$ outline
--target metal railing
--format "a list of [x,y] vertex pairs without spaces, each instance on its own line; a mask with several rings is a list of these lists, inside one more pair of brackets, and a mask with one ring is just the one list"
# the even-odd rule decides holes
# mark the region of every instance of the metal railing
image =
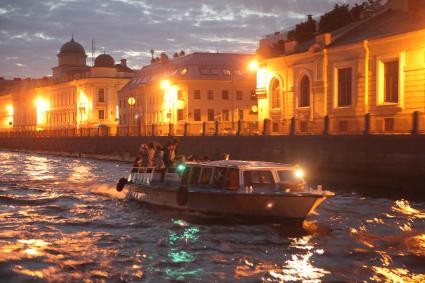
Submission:
[[21,129],[15,128],[4,130],[0,130],[0,137],[107,137],[116,136],[120,137],[131,136],[241,136],[264,135],[360,135],[365,134],[369,135],[380,134],[425,134],[425,114],[421,112],[415,112],[410,114],[367,114],[363,116],[327,116],[322,118],[308,119],[294,118],[278,121],[266,119],[262,122],[250,121],[218,122],[220,121],[206,122],[199,122],[168,124],[151,124],[136,126],[127,126],[70,128],[38,130],[32,129]]

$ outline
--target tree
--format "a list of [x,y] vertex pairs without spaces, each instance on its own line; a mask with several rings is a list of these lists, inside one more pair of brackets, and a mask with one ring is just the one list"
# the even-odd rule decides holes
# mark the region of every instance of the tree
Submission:
[[368,2],[364,2],[361,4],[357,4],[350,8],[348,4],[340,5],[336,4],[334,8],[330,11],[321,16],[319,23],[319,33],[331,32],[361,19],[363,15],[370,6],[375,5],[377,1],[373,0],[368,0]]
[[315,36],[317,28],[317,22],[313,19],[312,15],[308,15],[308,17],[307,21],[301,23],[296,25],[295,29],[288,32],[288,40],[295,40],[299,42],[304,42],[311,39]]

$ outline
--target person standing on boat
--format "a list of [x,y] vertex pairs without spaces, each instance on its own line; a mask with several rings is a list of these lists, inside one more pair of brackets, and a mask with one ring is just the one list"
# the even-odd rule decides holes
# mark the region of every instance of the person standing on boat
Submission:
[[153,167],[154,165],[154,164],[155,146],[153,142],[150,142],[147,147],[147,167]]
[[148,167],[148,150],[147,145],[143,143],[143,144],[140,145],[139,150],[139,156],[141,160],[142,166],[143,167]]
[[158,144],[156,147],[156,148],[153,160],[154,160],[155,170],[161,172],[165,167],[164,160],[163,162],[163,157],[164,153],[163,148],[162,146]]
[[162,175],[161,180],[162,181],[164,180],[165,174],[171,166],[172,167],[173,167],[175,159],[175,147],[173,143],[171,142],[169,143],[167,143],[164,153],[163,157],[163,161],[165,166],[165,168]]

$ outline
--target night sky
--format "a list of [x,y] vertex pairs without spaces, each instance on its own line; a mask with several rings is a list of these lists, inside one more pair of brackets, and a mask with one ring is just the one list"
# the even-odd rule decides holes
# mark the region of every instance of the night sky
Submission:
[[199,0],[26,0],[0,0],[0,76],[8,78],[19,77],[29,77],[36,78],[51,74],[51,68],[57,64],[57,54],[62,44],[70,40],[72,32],[76,41],[80,42],[85,48],[87,55],[91,56],[91,39],[95,40],[98,55],[104,50],[113,56],[118,63],[120,58],[127,58],[130,66],[137,69],[150,61],[150,49],[156,50],[156,55],[165,50],[170,56],[177,51],[184,50],[188,53],[196,51],[227,52],[255,52],[259,39],[265,35],[288,28],[305,19],[307,14],[318,15],[332,8],[335,3],[362,2],[357,0]]

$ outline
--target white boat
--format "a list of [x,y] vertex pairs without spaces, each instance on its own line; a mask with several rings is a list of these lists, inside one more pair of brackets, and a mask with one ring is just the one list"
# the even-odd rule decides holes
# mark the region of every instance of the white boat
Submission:
[[192,162],[181,164],[166,174],[161,182],[162,173],[156,171],[152,168],[134,168],[127,179],[122,178],[117,185],[117,190],[121,191],[126,184],[128,188],[127,197],[139,201],[152,205],[211,214],[215,214],[227,216],[246,217],[253,219],[278,220],[303,220],[328,197],[335,196],[332,192],[322,190],[320,186],[316,189],[307,188],[303,175],[303,171],[297,166],[285,164],[267,162],[223,160],[205,163]]

